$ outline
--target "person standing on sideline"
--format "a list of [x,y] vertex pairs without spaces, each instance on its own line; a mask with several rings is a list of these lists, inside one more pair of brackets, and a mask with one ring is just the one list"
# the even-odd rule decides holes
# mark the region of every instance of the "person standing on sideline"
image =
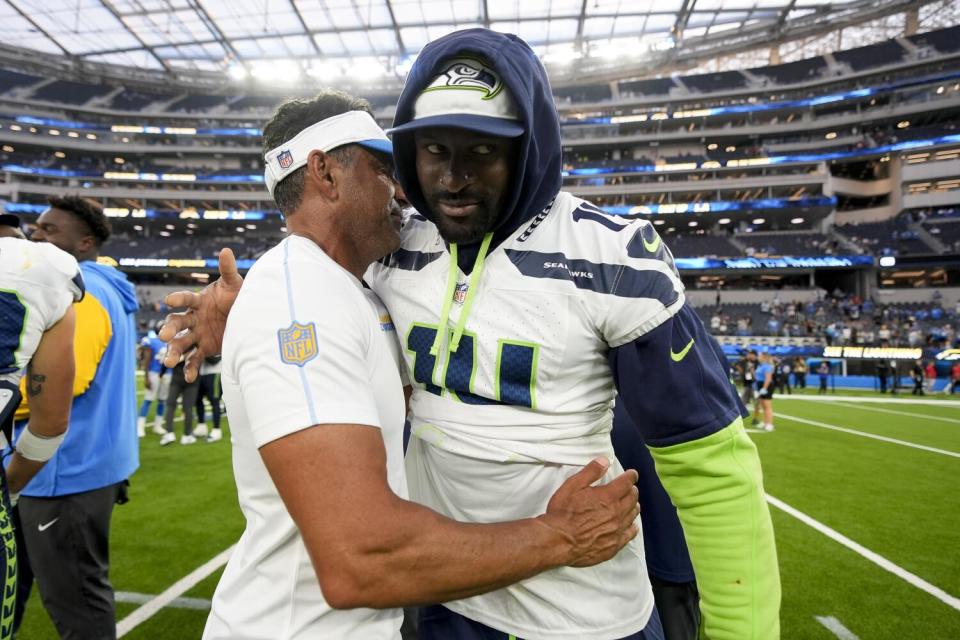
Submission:
[[145,394],[141,406],[137,422],[138,437],[145,437],[147,417],[152,403],[157,401],[153,429],[159,436],[165,433],[162,423],[165,407],[170,385],[170,370],[163,366],[162,362],[166,351],[166,345],[157,336],[155,331],[151,329],[141,342],[141,366],[144,373]]
[[775,369],[772,356],[767,352],[761,352],[759,356],[760,364],[756,370],[757,402],[754,414],[755,421],[758,413],[762,413],[762,421],[758,428],[770,432],[774,430],[772,404],[775,386]]
[[[221,422],[221,409],[220,382],[221,360],[220,356],[213,356],[205,359],[200,369],[199,384],[196,406],[198,425],[194,432],[195,437],[205,437],[208,443],[216,442],[222,439]],[[212,428],[209,433],[206,425],[204,399],[208,400],[211,406]]]
[[111,229],[99,204],[76,196],[50,197],[50,207],[38,219],[31,240],[53,244],[77,258],[86,288],[85,298],[74,305],[76,316],[75,346],[76,372],[73,401],[68,431],[61,447],[24,490],[18,506],[30,566],[38,584],[41,600],[62,639],[113,638],[116,633],[114,593],[109,578],[109,540],[110,522],[114,504],[126,502],[126,482],[139,466],[137,427],[135,347],[137,343],[134,315],[138,308],[135,290],[122,271],[96,262],[101,247],[110,237]]
[[955,362],[952,366],[950,372],[950,382],[949,393],[952,395],[960,384],[960,362]]
[[827,393],[827,384],[831,369],[830,363],[826,360],[822,360],[818,367],[817,371],[819,378],[819,384],[818,395],[823,395]]
[[169,393],[167,399],[168,410],[165,417],[165,432],[159,441],[162,447],[177,441],[174,429],[174,422],[178,403],[182,399],[183,432],[179,443],[185,445],[194,444],[197,437],[193,435],[194,415],[200,384],[199,376],[191,382],[187,382],[184,376],[184,364],[181,360],[172,370]]
[[931,394],[935,393],[937,374],[935,363],[931,359],[928,363],[925,369],[925,373],[926,391]]
[[889,362],[885,359],[880,359],[876,365],[876,373],[879,383],[880,393],[886,393],[887,391],[888,379],[890,372]]
[[918,395],[922,396],[925,395],[924,386],[924,374],[925,376],[924,368],[921,360],[916,360],[911,370],[911,378],[914,384],[914,387],[911,393],[913,395]]

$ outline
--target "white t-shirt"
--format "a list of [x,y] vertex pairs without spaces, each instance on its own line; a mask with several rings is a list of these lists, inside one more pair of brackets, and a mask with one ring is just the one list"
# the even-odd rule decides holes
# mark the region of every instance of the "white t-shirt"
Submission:
[[391,321],[383,317],[373,294],[311,241],[292,235],[268,252],[252,267],[229,317],[224,338],[222,384],[231,424],[234,468],[240,506],[248,523],[217,587],[203,639],[313,640],[319,638],[370,640],[399,638],[402,610],[332,610],[325,601],[301,535],[284,506],[259,453],[260,446],[313,425],[345,423],[379,426],[386,445],[388,483],[397,496],[407,497],[402,445],[404,402]]

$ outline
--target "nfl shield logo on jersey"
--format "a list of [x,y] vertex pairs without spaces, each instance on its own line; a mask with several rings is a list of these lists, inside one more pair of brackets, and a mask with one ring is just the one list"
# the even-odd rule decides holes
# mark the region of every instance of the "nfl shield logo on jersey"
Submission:
[[293,163],[293,158],[291,152],[288,150],[283,150],[277,157],[278,163],[282,169],[286,169],[290,167]]
[[455,288],[453,299],[456,303],[461,305],[464,303],[469,286],[469,284],[465,282],[466,283],[458,283]]
[[294,321],[288,328],[278,330],[278,335],[281,359],[283,363],[302,366],[317,355],[318,349],[315,324],[311,322],[306,324],[301,324]]

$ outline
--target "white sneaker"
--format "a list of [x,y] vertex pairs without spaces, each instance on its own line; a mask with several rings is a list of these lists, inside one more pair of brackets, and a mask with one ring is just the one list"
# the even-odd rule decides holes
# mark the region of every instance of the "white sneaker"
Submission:
[[180,440],[180,445],[187,445],[196,443],[197,441],[196,437],[192,435],[183,435]]
[[160,422],[155,422],[153,426],[153,432],[158,435],[164,436],[167,432]]
[[206,441],[208,443],[218,442],[218,441],[222,440],[222,430],[216,428],[211,430],[209,435],[207,436]]
[[199,423],[194,430],[193,435],[199,438],[205,438],[208,434],[208,429],[206,423]]
[[138,438],[144,438],[145,436],[145,427],[143,424],[139,423],[138,422],[137,429]]
[[171,432],[164,432],[160,440],[160,445],[165,446],[172,443],[176,441],[176,437],[175,433]]
[[775,429],[773,424],[764,424],[762,428],[767,432],[771,432]]

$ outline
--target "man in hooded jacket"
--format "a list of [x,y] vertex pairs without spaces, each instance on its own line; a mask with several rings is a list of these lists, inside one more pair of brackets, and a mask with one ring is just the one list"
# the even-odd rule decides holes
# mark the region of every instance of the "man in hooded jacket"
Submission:
[[[411,497],[449,517],[474,523],[535,516],[562,481],[595,455],[612,453],[610,434],[614,394],[639,429],[682,522],[701,596],[702,635],[714,639],[749,640],[779,637],[780,585],[772,527],[764,496],[758,455],[741,422],[745,411],[726,373],[724,356],[688,304],[671,254],[649,222],[612,216],[561,189],[562,173],[559,119],[546,73],[533,51],[519,37],[473,28],[433,41],[418,55],[398,104],[393,135],[398,180],[417,211],[404,223],[401,248],[367,270],[364,280],[384,302],[395,324],[413,385],[407,471]],[[590,569],[559,568],[497,591],[422,610],[420,638],[658,638],[659,631],[641,541],[635,541],[611,560]],[[207,316],[171,318],[162,335],[171,339],[182,327],[195,330],[172,341],[168,361],[199,343],[193,362],[219,347]],[[223,285],[210,291],[222,311],[236,291]],[[167,301],[175,306],[191,299],[177,295]],[[613,464],[606,482],[621,470]]]

